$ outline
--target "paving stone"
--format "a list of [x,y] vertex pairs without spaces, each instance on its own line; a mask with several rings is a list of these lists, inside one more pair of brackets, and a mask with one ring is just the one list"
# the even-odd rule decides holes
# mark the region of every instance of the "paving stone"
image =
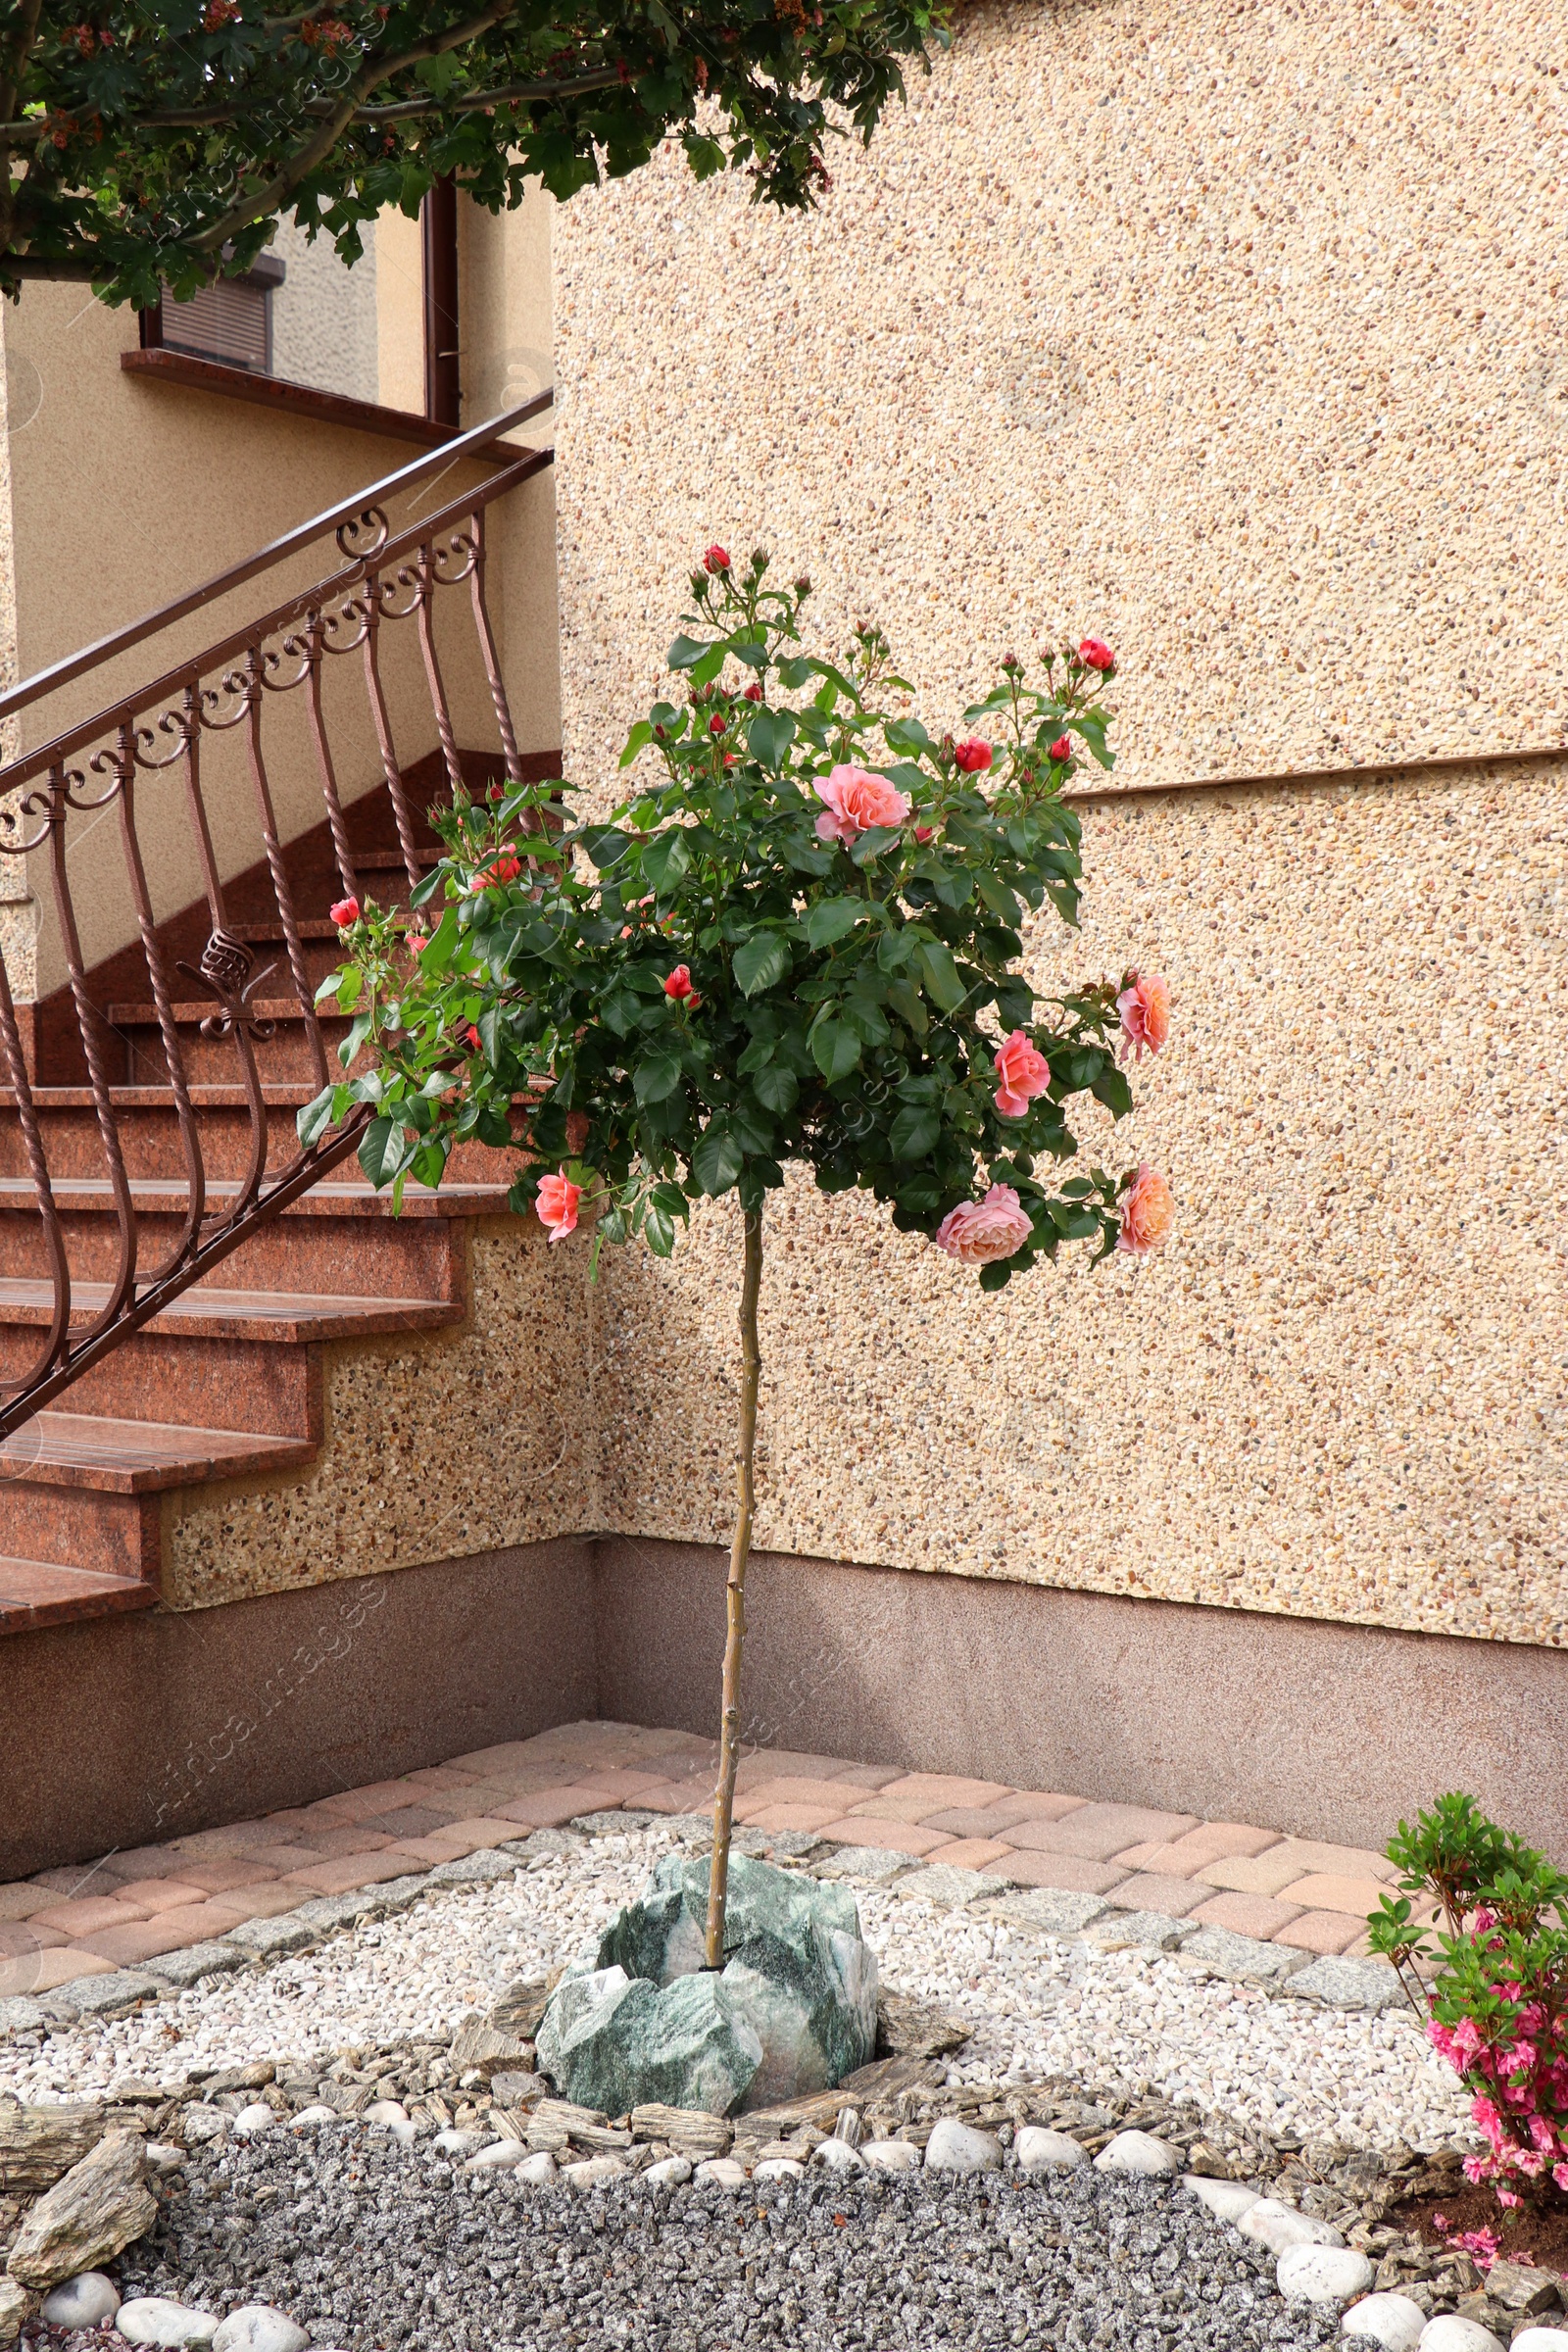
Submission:
[[122,1904],[134,1905],[136,1916],[153,1917],[162,1911],[204,1901],[209,1890],[186,1881],[175,1879],[141,1879],[122,1885],[117,1890],[115,1899]]
[[23,1958],[41,1949],[62,1947],[72,1939],[56,1931],[38,1926],[31,1921],[0,1922],[0,1959]]
[[1035,1825],[1023,1823],[1007,1833],[1011,1858],[1002,1867],[1020,1883],[1101,1895],[1122,1883],[1127,1874],[1115,1865],[1056,1851],[1045,1845],[1044,1838],[1056,1833],[1056,1823],[1040,1824],[1041,1846],[1019,1842]]
[[53,1991],[86,1976],[110,1973],[116,1964],[94,1952],[73,1945],[43,1951],[0,1964],[0,1998],[37,1996]]
[[920,1821],[932,1812],[960,1807],[980,1807],[1016,1793],[1009,1786],[956,1776],[912,1773],[889,1781],[876,1792],[875,1804],[887,1817]]
[[579,1836],[564,1829],[548,1828],[533,1832],[524,1837],[509,1840],[499,1849],[510,1852],[524,1860],[568,1854],[579,1849],[584,1842]]
[[1183,1918],[1202,1897],[1203,1889],[1188,1880],[1141,1872],[1124,1880],[1107,1893],[1107,1902],[1114,1906],[1142,1912],[1158,1912],[1173,1918]]
[[318,1934],[291,1914],[272,1919],[259,1919],[244,1923],[230,1932],[225,1939],[252,1955],[262,1958],[271,1958],[307,1947],[318,1939]]
[[1300,1915],[1298,1907],[1265,1896],[1233,1892],[1207,1894],[1188,1915],[1194,1921],[1260,1940],[1270,1939]]
[[1285,1846],[1275,1846],[1254,1857],[1236,1856],[1201,1865],[1194,1876],[1214,1888],[1277,1897],[1283,1889],[1304,1875],[1300,1867],[1291,1859]]
[[947,1909],[959,1908],[984,1897],[997,1895],[1006,1891],[1007,1879],[940,1863],[917,1869],[898,1881],[896,1890],[900,1896],[925,1900]]
[[471,1809],[465,1805],[441,1809],[427,1803],[412,1803],[359,1822],[345,1834],[365,1839],[364,1850],[371,1850],[371,1835],[380,1836],[387,1841],[422,1838],[451,1824]]
[[466,1855],[439,1865],[430,1873],[431,1882],[438,1885],[466,1885],[494,1883],[514,1878],[517,1867],[515,1857],[491,1848],[479,1848]]
[[193,1984],[203,1976],[223,1973],[231,1973],[247,1965],[247,1956],[227,1940],[212,1940],[197,1943],[165,1955],[158,1960],[156,1974],[159,1980],[183,1990]]
[[1329,1956],[1312,1961],[1293,1973],[1288,1984],[1292,1997],[1317,2000],[1336,2007],[1360,2010],[1404,2009],[1409,2005],[1396,1973],[1386,1961]]
[[47,2012],[35,2001],[25,1996],[0,1997],[0,2034],[28,2033],[42,2030],[48,2022]]
[[1277,1942],[1305,1951],[1328,1955],[1341,1955],[1365,1933],[1365,1918],[1324,1910],[1303,1910],[1298,1918],[1278,1934]]
[[241,1924],[227,1914],[204,1920],[192,1928],[190,1911],[165,1913],[157,1920],[136,1921],[82,1939],[80,1948],[94,1953],[118,1967],[133,1967],[197,1940],[201,1940]]
[[106,1896],[64,1901],[33,1915],[33,1924],[57,1933],[74,1942],[99,1932],[116,1930],[145,1919],[147,1915],[135,1905]]
[[158,1997],[161,1987],[153,1976],[125,1970],[116,1970],[107,1975],[82,1978],[73,1987],[73,2004],[79,2017],[110,2017],[129,2011],[145,2000]]
[[1389,1889],[1385,1884],[1372,1879],[1336,1874],[1307,1874],[1282,1889],[1282,1898],[1305,1908],[1318,1909],[1356,1916],[1363,1926],[1368,1914],[1375,1910]]
[[551,1788],[521,1797],[502,1809],[506,1820],[533,1828],[560,1827],[585,1811],[608,1808],[612,1801],[611,1792],[601,1788],[580,1785],[563,1786],[558,1784]]
[[227,1890],[209,1899],[213,1908],[220,1906],[238,1918],[261,1918],[280,1915],[298,1907],[301,1897],[301,1888],[282,1880],[273,1880]]
[[827,1811],[827,1818],[837,1818],[871,1800],[866,1790],[856,1783],[802,1776],[778,1776],[759,1779],[737,1801],[737,1817],[750,1819],[755,1810],[779,1804],[801,1804]]
[[1255,1856],[1281,1841],[1279,1832],[1231,1823],[1205,1822],[1172,1841],[1145,1841],[1120,1857],[1128,1867],[1177,1877],[1189,1877],[1205,1864],[1229,1857]]
[[750,1804],[737,1817],[748,1826],[780,1833],[814,1833],[843,1817],[842,1804],[834,1803],[788,1802]]
[[1173,1949],[1181,1943],[1187,1932],[1187,1923],[1158,1911],[1124,1911],[1108,1906],[1085,1932],[1087,1940],[1105,1947],[1144,1948],[1162,1951]]
[[[929,1860],[933,1866],[944,1866],[971,1872],[986,1871],[990,1865],[1005,1861],[1012,1850],[998,1839],[964,1838],[930,1849]],[[1004,1882],[1008,1874],[1004,1872],[1000,1874]]]
[[1187,1936],[1181,1948],[1183,1959],[1206,1964],[1221,1976],[1267,1984],[1283,1984],[1303,1964],[1300,1953],[1283,1943],[1255,1940],[1219,1928],[1205,1927]]
[[847,1844],[860,1844],[886,1851],[898,1851],[917,1856],[950,1841],[939,1832],[924,1829],[918,1825],[880,1815],[855,1815],[823,1826],[820,1833],[824,1839]]
[[333,1894],[350,1892],[382,1880],[408,1875],[408,1858],[393,1847],[373,1854],[343,1857],[303,1868],[290,1874],[281,1884],[297,1889],[299,1899],[303,1900],[313,1893]]
[[54,1898],[51,1890],[43,1889],[27,1882],[0,1885],[0,1921],[23,1921],[49,1907]]
[[210,1895],[274,1882],[283,1874],[276,1866],[258,1859],[240,1858],[198,1859],[191,1867],[182,1867],[178,1875],[188,1883]]
[[1012,1824],[1029,1819],[1054,1819],[1080,1807],[1083,1799],[1049,1794],[1018,1791],[985,1806],[948,1808],[927,1817],[925,1826],[947,1830],[956,1838],[992,1838],[1004,1837]]
[[814,1866],[817,1874],[826,1877],[849,1877],[876,1882],[890,1881],[910,1868],[910,1857],[907,1853],[885,1848],[841,1845]]
[[1017,1925],[1063,1936],[1076,1936],[1106,1910],[1102,1900],[1093,1893],[1039,1887],[1006,1895],[989,1908],[995,1915]]
[[[1158,1838],[1168,1842],[1198,1825],[1196,1817],[1119,1804],[1086,1803],[1050,1826],[1052,1850],[1103,1862],[1137,1842]],[[1044,1842],[1031,1838],[1029,1843]]]

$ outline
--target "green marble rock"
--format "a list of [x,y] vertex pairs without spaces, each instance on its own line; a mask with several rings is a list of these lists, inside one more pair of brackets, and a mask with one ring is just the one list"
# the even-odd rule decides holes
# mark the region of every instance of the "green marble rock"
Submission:
[[703,1970],[709,1863],[670,1855],[660,1862],[648,1894],[619,1913],[603,1936],[594,1964],[567,1974],[553,1996],[538,2034],[539,2060],[567,2099],[614,2115],[647,2101],[730,2114],[829,2087],[871,2058],[876,2033],[877,1964],[861,1934],[852,1892],[738,1854],[731,1857],[723,1971]]

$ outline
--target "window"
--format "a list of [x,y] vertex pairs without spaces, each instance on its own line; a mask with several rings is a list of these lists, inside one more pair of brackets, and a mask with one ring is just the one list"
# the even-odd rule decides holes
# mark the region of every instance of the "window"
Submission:
[[161,306],[162,343],[168,348],[265,374],[273,373],[273,303],[275,291],[285,282],[285,264],[264,255],[244,278],[220,280],[178,304],[167,296]]

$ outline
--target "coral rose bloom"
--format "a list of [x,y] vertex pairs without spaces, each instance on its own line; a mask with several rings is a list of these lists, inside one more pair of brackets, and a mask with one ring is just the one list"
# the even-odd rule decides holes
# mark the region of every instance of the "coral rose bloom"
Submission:
[[539,1182],[535,1206],[540,1223],[548,1230],[553,1245],[568,1235],[576,1228],[581,1187],[569,1181],[563,1169],[557,1173],[544,1176]]
[[998,1110],[1004,1117],[1020,1118],[1026,1114],[1030,1102],[1048,1091],[1051,1083],[1051,1072],[1048,1060],[1029,1040],[1025,1031],[1015,1030],[1003,1044],[996,1056],[996,1068],[1000,1083],[995,1099]]
[[1125,987],[1116,1000],[1128,1053],[1139,1058],[1145,1050],[1156,1054],[1168,1039],[1170,1020],[1170,992],[1167,982],[1160,976],[1130,972]]
[[1016,1190],[1004,1184],[994,1184],[981,1200],[962,1202],[947,1214],[934,1237],[936,1246],[964,1265],[981,1266],[1012,1256],[1032,1235],[1031,1221],[1021,1207]]
[[1142,1163],[1122,1204],[1121,1228],[1116,1250],[1136,1254],[1145,1254],[1165,1243],[1174,1225],[1174,1202],[1167,1181],[1148,1163]]
[[908,797],[899,792],[889,781],[851,764],[839,764],[824,778],[814,779],[814,790],[825,805],[824,813],[816,819],[816,832],[823,841],[837,840],[849,848],[862,832],[881,827],[900,825],[909,816],[912,804]]

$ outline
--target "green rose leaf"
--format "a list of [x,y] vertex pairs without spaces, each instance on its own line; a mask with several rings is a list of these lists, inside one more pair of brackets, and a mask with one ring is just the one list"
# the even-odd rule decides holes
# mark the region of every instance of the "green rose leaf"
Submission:
[[782,1063],[772,1062],[756,1071],[752,1078],[752,1090],[761,1103],[770,1111],[779,1116],[786,1115],[794,1106],[799,1098],[799,1083],[792,1070]]
[[829,947],[846,935],[868,911],[866,901],[857,898],[837,897],[818,901],[808,912],[804,923],[808,942],[814,950]]
[[740,1144],[727,1128],[714,1121],[704,1131],[692,1154],[691,1165],[693,1174],[705,1195],[715,1198],[732,1187],[739,1178],[744,1162],[744,1154]]
[[678,1054],[664,1053],[652,1055],[638,1064],[634,1078],[634,1089],[638,1102],[646,1105],[662,1102],[673,1095],[681,1080],[682,1062]]
[[846,1076],[857,1067],[861,1057],[861,1042],[844,1021],[828,1017],[818,1022],[811,1032],[810,1041],[813,1056],[823,1076],[830,1084]]
[[776,932],[760,932],[744,943],[736,952],[733,965],[736,980],[745,995],[752,996],[776,985],[788,974],[791,964],[790,949],[786,940]]
[[906,1159],[922,1157],[933,1150],[940,1139],[942,1124],[940,1112],[931,1106],[906,1107],[895,1115],[890,1132],[890,1141],[895,1156]]

